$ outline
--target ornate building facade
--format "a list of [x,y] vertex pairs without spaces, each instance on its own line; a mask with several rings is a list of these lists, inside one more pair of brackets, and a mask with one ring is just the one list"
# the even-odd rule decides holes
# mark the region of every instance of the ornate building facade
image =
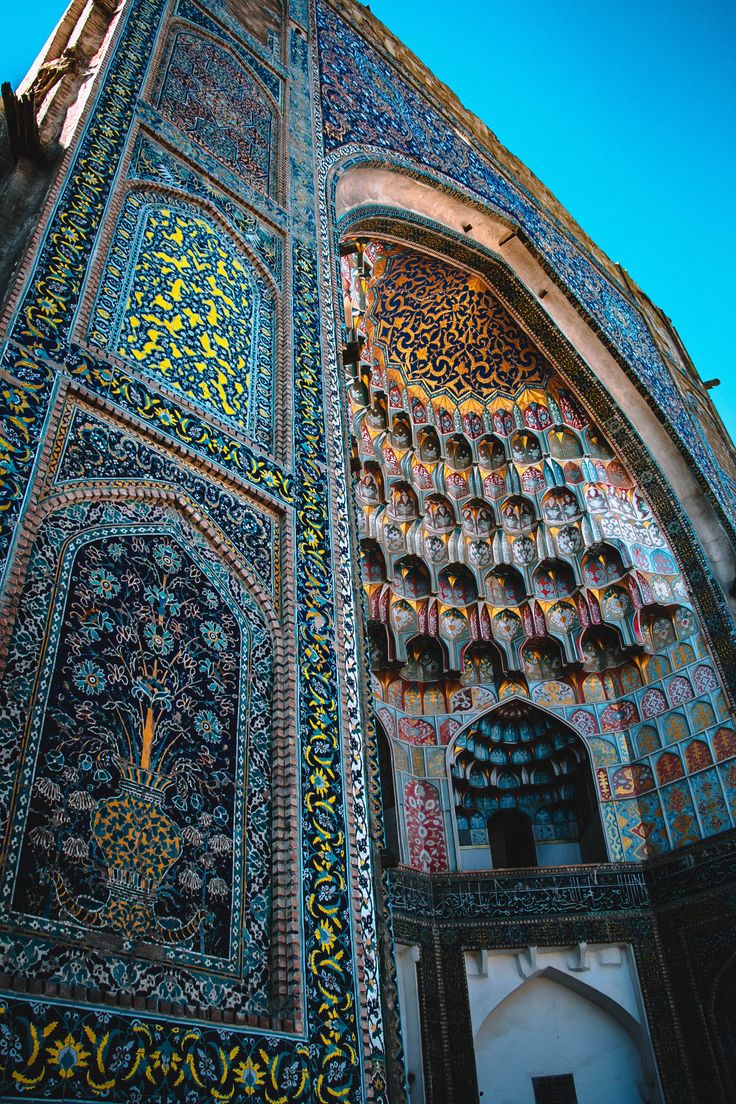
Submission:
[[609,261],[534,176],[355,0],[74,0],[18,93],[4,85],[0,157],[1,582],[0,1100],[80,1101],[573,1104],[723,1104],[736,1098],[736,469],[732,445],[671,324],[620,267]]

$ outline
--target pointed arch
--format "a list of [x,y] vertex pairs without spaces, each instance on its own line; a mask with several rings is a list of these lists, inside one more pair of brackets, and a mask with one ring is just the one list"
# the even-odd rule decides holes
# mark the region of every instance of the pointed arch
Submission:
[[518,696],[507,697],[469,722],[455,734],[446,752],[449,792],[453,795],[454,817],[458,848],[483,846],[482,831],[486,831],[485,846],[490,847],[493,866],[518,865],[511,857],[528,858],[519,865],[563,865],[583,861],[604,861],[606,856],[589,753],[581,736],[554,713]]
[[86,336],[92,345],[124,361],[158,385],[175,392],[271,452],[275,436],[274,412],[281,303],[272,276],[250,248],[209,204],[145,182],[126,191],[117,221],[111,226],[109,244],[90,313]]
[[[392,603],[392,617],[400,631],[399,653],[409,641],[414,651],[398,677],[429,684],[423,693],[392,694],[391,701],[404,711],[429,716],[463,710],[479,715],[500,695],[514,689],[523,670],[533,702],[556,707],[560,724],[583,702],[600,731],[622,731],[617,750],[622,763],[641,709],[655,701],[662,714],[694,696],[688,670],[679,681],[651,687],[639,702],[642,650],[662,653],[662,671],[679,636],[699,631],[666,531],[654,515],[647,496],[656,483],[643,445],[637,453],[608,414],[612,398],[546,317],[542,320],[523,289],[500,260],[404,212],[357,211],[344,223],[360,235],[342,240],[340,267],[346,327],[346,369],[350,418],[356,437],[377,398],[386,404],[384,425],[403,418],[404,432],[389,465],[376,449],[376,480],[380,470],[388,506],[363,502],[363,528],[385,546],[387,563],[408,553],[424,559],[431,588],[418,599]],[[611,807],[604,818],[611,854],[638,860],[667,837],[650,837]],[[493,640],[502,649],[502,675],[489,684],[463,666],[468,646]],[[559,800],[553,817],[541,811],[533,829],[555,842],[571,836],[577,795]],[[601,801],[624,800],[623,793],[612,793],[608,771],[611,745],[597,767],[595,787],[583,787],[586,823]],[[650,640],[650,612],[665,600],[669,606],[681,601],[679,626],[667,640]],[[470,321],[497,341],[498,365],[476,346],[468,360],[461,337]],[[496,607],[495,564],[519,572],[519,599]],[[549,456],[547,434],[556,429],[576,434],[565,469]],[[482,463],[478,444],[492,433],[502,439],[503,467]],[[440,447],[419,463],[419,442],[431,431]],[[471,839],[480,833],[477,808],[460,830]],[[548,783],[538,768],[522,782],[526,788]],[[608,550],[600,572],[589,561],[591,550]],[[491,785],[512,791],[510,775],[497,776]],[[606,436],[594,419],[606,411]],[[676,571],[671,576],[654,569],[655,561]]]
[[[283,642],[272,602],[262,584],[252,580],[219,531],[178,490],[86,487],[47,501],[32,548],[19,608],[22,638],[9,640],[8,668],[31,659],[39,671],[36,685],[15,695],[8,711],[18,724],[19,763],[39,784],[18,791],[18,804],[11,807],[11,843],[21,867],[49,868],[44,890],[32,879],[15,879],[15,909],[48,935],[63,936],[72,924],[98,929],[106,950],[99,966],[101,983],[115,989],[115,956],[128,941],[168,945],[170,958],[182,968],[219,959],[230,979],[221,997],[265,1014],[273,987],[282,984],[281,969],[271,976],[273,889],[285,884],[290,872],[275,862],[271,793],[291,784],[272,745],[283,741],[279,687],[285,680]],[[62,802],[68,806],[55,850],[46,848],[46,819]],[[206,1006],[210,999],[194,974],[182,969],[190,1002]],[[203,871],[196,867],[205,832],[215,860]],[[137,801],[135,816],[146,829],[132,832],[124,814]],[[238,950],[244,932],[251,948],[244,964]],[[56,775],[63,766],[73,788],[60,787]],[[146,904],[136,905],[136,887],[146,889]],[[260,902],[259,910],[245,910],[246,897]],[[95,845],[97,864],[86,861]],[[107,882],[97,875],[108,864]]]
[[279,142],[279,110],[272,94],[239,55],[226,42],[178,19],[172,23],[164,57],[160,63],[152,93],[155,104],[166,119],[233,173],[265,195],[271,195],[275,189]]
[[[494,1022],[502,1018],[509,1009],[521,1001],[526,1002],[539,982],[549,982],[589,1003],[600,1011],[623,1031],[631,1042],[639,1060],[642,1080],[655,1092],[658,1080],[646,1026],[627,1009],[610,995],[576,975],[571,974],[555,966],[544,966],[531,972],[490,1010],[475,1032],[475,1044],[480,1066],[482,1059],[483,1037],[492,1033]],[[631,1071],[629,1085],[632,1101],[640,1099],[638,1089],[640,1079]],[[534,1037],[530,1034],[526,1042],[529,1047],[534,1048]],[[585,1046],[585,1035],[582,1034],[579,1045]]]

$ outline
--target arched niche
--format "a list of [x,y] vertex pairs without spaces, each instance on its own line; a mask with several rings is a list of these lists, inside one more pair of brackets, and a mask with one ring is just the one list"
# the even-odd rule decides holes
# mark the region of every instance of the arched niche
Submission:
[[441,455],[441,446],[437,432],[434,428],[425,426],[417,433],[417,441],[420,459],[428,463],[433,463],[439,460]]
[[398,448],[402,450],[410,448],[412,444],[412,434],[411,423],[408,415],[400,412],[394,415],[391,424],[391,430],[390,435],[392,443]]
[[418,516],[419,511],[416,493],[406,481],[400,481],[393,484],[390,491],[387,512],[395,520],[401,522],[412,520]]
[[567,429],[555,428],[548,433],[547,438],[550,453],[553,458],[561,460],[576,459],[582,457],[583,453],[580,441],[575,433]]
[[580,652],[583,664],[583,669],[587,672],[601,672],[624,663],[625,656],[622,649],[620,636],[614,627],[599,625],[586,629],[582,636],[580,644]]
[[472,465],[472,451],[466,438],[461,434],[454,434],[447,441],[445,446],[448,464],[453,469],[459,471],[465,471]]
[[580,736],[556,716],[517,696],[505,699],[469,723],[454,739],[448,750],[448,766],[461,869],[485,869],[503,866],[567,865],[587,861],[605,861],[606,855],[588,751]]
[[[509,224],[492,211],[479,208],[436,182],[418,180],[388,164],[352,164],[334,167],[334,200],[342,232],[369,234],[424,244],[453,255],[471,268],[493,274],[491,282],[496,290],[503,288],[504,300],[521,306],[527,327],[534,333],[543,349],[553,350],[559,363],[588,376],[584,388],[599,420],[616,427],[616,443],[635,470],[651,470],[655,477],[649,489],[663,523],[678,516],[682,508],[693,526],[714,576],[728,593],[736,570],[736,557],[715,510],[686,458],[665,430],[658,412],[651,409],[628,374],[560,288],[546,295],[543,315],[537,304],[538,287],[549,287],[549,277],[522,237],[509,234]],[[682,557],[688,561],[694,553],[685,546],[693,537],[686,531]],[[723,609],[724,594],[714,589],[714,602]],[[637,434],[630,433],[620,412],[624,411]],[[472,225],[472,234],[463,234],[463,226]],[[558,337],[567,339],[564,353]],[[736,599],[731,600],[731,608],[736,611]]]
[[[211,524],[160,492],[158,498],[78,500],[48,509],[32,546],[14,634],[9,641],[8,673],[29,662],[40,672],[34,687],[19,688],[6,716],[26,738],[17,766],[28,780],[10,827],[11,847],[21,876],[6,883],[18,926],[32,925],[40,939],[63,937],[72,945],[81,930],[88,932],[87,959],[100,990],[118,990],[121,964],[137,956],[140,981],[162,997],[168,980],[142,961],[167,959],[186,1000],[195,1006],[249,1007],[263,1015],[269,1007],[272,891],[275,873],[272,857],[272,749],[277,713],[275,681],[281,654],[270,607],[256,582],[245,584],[234,561],[214,544]],[[205,962],[228,978],[216,997],[202,981],[198,967]],[[252,951],[245,963],[237,951],[244,932]],[[59,951],[58,971],[69,969],[69,952]],[[258,896],[258,911],[246,906]]]
[[386,580],[386,568],[384,555],[378,542],[373,539],[364,539],[361,543],[361,564],[363,580],[367,584],[380,584]]
[[393,589],[396,594],[407,599],[416,600],[427,597],[431,592],[432,586],[429,572],[423,561],[415,556],[405,556],[396,562],[394,569]]
[[253,73],[228,46],[191,26],[174,24],[155,83],[154,102],[166,119],[235,174],[265,195],[272,195],[275,189],[279,144],[279,113],[276,103]]
[[486,435],[477,443],[477,450],[479,465],[483,468],[493,470],[501,468],[506,464],[506,456],[504,448],[500,440],[496,437],[492,435]]
[[367,626],[369,661],[371,671],[380,672],[388,668],[394,656],[393,639],[387,626],[379,622],[369,620]]
[[518,464],[524,465],[539,462],[542,458],[542,453],[538,435],[528,430],[520,430],[513,435],[510,442],[511,454],[514,461]]
[[[612,401],[593,380],[589,389],[584,367],[536,326],[509,274],[452,243],[392,225],[389,232],[344,239],[340,272],[346,298],[360,282],[365,300],[352,303],[366,337],[361,362],[367,383],[366,410],[375,394],[387,394],[390,408],[411,417],[415,444],[394,469],[381,460],[387,509],[366,510],[361,532],[378,535],[391,576],[398,558],[414,556],[424,561],[431,587],[390,603],[402,678],[413,685],[410,693],[397,694],[383,682],[373,684],[383,700],[405,712],[436,715],[483,710],[523,672],[533,701],[567,716],[568,707],[584,700],[605,730],[628,728],[639,717],[637,704],[628,698],[642,682],[638,664],[647,609],[657,595],[688,601],[684,578],[654,577],[652,550],[667,550],[668,564],[678,576],[676,557],[669,552],[667,525],[657,525],[646,497],[657,482],[645,452],[632,459],[632,447],[606,416]],[[549,455],[548,434],[563,426],[575,437],[567,448],[581,484],[571,487],[562,465]],[[503,650],[501,676],[489,686],[487,655],[467,652],[468,644],[493,641]],[[423,465],[417,456],[419,435],[432,429],[443,458]],[[559,808],[554,816],[540,815],[533,829],[560,838],[567,812]],[[499,442],[499,467],[481,464],[479,443]],[[401,520],[394,500],[414,487],[416,502]],[[620,856],[618,821],[610,819],[613,853]],[[519,586],[506,588],[500,570],[518,572]],[[470,452],[467,464],[449,456],[450,444]],[[610,464],[616,464],[627,479],[608,479]],[[674,640],[662,645],[670,649],[686,628],[684,612]],[[511,603],[497,604],[506,589],[518,592]],[[599,415],[612,442],[610,448],[595,423]],[[609,645],[618,637],[631,662]],[[582,557],[595,548],[604,562]],[[465,333],[476,336],[471,357]],[[478,331],[495,340],[478,344]]]
[[[629,1010],[594,985],[553,966],[532,971],[486,1015],[475,1034],[474,1042],[479,1090],[487,1096],[491,1091],[503,1100],[563,1100],[579,1104],[592,1099],[598,1104],[660,1104],[661,1099],[647,1031]],[[554,1086],[559,1096],[544,1096],[544,1088]],[[508,1062],[508,1053],[515,1054],[514,1061]]]

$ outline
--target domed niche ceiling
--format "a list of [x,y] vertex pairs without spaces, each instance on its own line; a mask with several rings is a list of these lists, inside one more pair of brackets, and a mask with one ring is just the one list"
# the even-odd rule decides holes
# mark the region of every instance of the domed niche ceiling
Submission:
[[[584,737],[594,768],[610,857],[639,859],[726,828],[736,786],[736,734],[676,560],[644,494],[583,402],[479,275],[401,244],[347,241],[342,250],[344,345],[375,709],[393,744],[398,783],[422,776],[441,802],[452,803],[438,753],[472,717],[506,698],[519,697],[553,712]],[[695,735],[706,754],[688,754]],[[690,761],[701,765],[688,779]]]
[[581,737],[556,717],[523,700],[512,697],[472,721],[454,741],[450,769],[459,847],[465,848],[490,846],[493,866],[531,866],[606,860],[588,756]]

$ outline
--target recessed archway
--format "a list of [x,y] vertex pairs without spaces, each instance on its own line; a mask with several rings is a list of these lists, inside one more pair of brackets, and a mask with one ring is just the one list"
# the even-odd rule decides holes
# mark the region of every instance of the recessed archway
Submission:
[[606,855],[587,749],[581,737],[558,717],[519,697],[508,698],[468,724],[454,739],[448,754],[451,789],[453,794],[460,864],[463,869],[526,867],[605,861]]
[[[693,553],[689,526],[682,530],[683,509],[696,532],[714,575],[727,591],[734,571],[733,554],[724,553],[723,530],[714,510],[705,499],[690,467],[622,368],[563,294],[547,295],[542,316],[532,290],[544,276],[542,269],[521,241],[513,237],[502,220],[489,214],[473,219],[473,241],[459,235],[455,229],[467,221],[468,210],[460,199],[385,166],[352,165],[340,167],[336,199],[342,232],[419,245],[467,266],[488,279],[503,302],[524,315],[524,324],[540,348],[566,375],[586,377],[585,395],[599,419],[617,427],[613,435],[617,449],[634,472],[646,469],[654,474],[648,490],[661,524],[685,535],[677,544],[680,555],[688,563]],[[719,633],[710,637],[729,687],[732,655]],[[722,593],[709,578],[708,601],[714,600],[727,624]],[[632,434],[619,413],[625,410],[637,432]],[[512,238],[515,244],[504,247],[502,260],[499,246]],[[479,233],[480,223],[488,224],[488,234]],[[668,487],[676,488],[676,508]]]
[[[639,1022],[607,994],[552,967],[533,974],[497,1004],[481,1023],[474,1039],[479,1088],[484,1095],[505,1104],[522,1100],[541,1102],[556,1100],[571,1104],[595,1099],[596,1104],[640,1104],[659,1100],[646,1035]],[[544,1094],[554,1086],[559,1095]],[[514,1054],[514,1061],[508,1062],[508,1054]]]

